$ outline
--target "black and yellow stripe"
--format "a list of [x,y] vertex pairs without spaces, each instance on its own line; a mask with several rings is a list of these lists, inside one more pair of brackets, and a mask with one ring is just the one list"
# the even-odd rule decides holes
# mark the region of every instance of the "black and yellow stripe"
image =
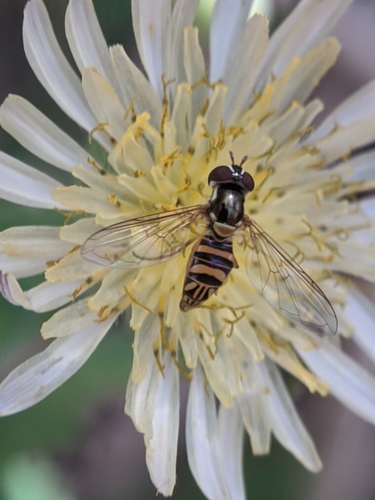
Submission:
[[192,249],[187,268],[183,290],[183,296],[180,303],[180,310],[185,311],[200,305],[215,293],[220,286],[224,283],[233,267],[239,267],[233,254],[232,242],[232,238],[228,238],[224,240],[220,241],[213,235],[206,235],[199,240]]

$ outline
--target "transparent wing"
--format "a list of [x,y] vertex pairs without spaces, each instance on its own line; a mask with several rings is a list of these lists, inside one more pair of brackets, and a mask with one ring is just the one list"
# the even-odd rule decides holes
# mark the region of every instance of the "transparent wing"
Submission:
[[205,206],[201,205],[137,218],[111,225],[96,232],[85,241],[81,248],[81,255],[88,260],[107,267],[132,269],[151,266],[169,259],[180,253],[199,236],[196,230],[196,225],[203,223],[204,227],[206,222],[205,211]]
[[244,220],[244,225],[250,232],[250,242],[251,250],[248,256],[246,265],[248,275],[254,286],[273,308],[279,311],[281,315],[295,324],[311,330],[320,335],[336,333],[338,325],[336,314],[329,301],[321,289],[303,270],[262,228],[247,216]]

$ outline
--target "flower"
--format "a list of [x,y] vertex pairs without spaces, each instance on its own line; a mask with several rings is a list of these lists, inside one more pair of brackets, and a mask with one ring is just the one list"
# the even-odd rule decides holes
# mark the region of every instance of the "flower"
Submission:
[[[373,108],[375,83],[371,82],[345,102],[314,130],[311,124],[324,107],[321,101],[307,99],[325,72],[334,64],[340,48],[336,40],[327,35],[350,1],[302,0],[269,40],[267,19],[257,14],[246,20],[251,1],[217,0],[213,13],[210,34],[210,65],[208,71],[193,23],[198,0],[177,0],[172,9],[170,0],[133,0],[133,23],[138,49],[147,77],[134,65],[121,46],[107,48],[90,0],[70,0],[66,16],[66,36],[83,81],[77,77],[59,48],[42,0],[30,0],[25,9],[24,34],[25,53],[36,76],[60,107],[87,132],[95,147],[92,155],[21,97],[9,96],[1,107],[1,124],[23,147],[55,167],[72,173],[71,184],[66,186],[4,153],[0,154],[1,197],[22,205],[64,211],[69,219],[63,227],[29,226],[9,228],[1,233],[1,292],[11,303],[39,312],[58,310],[42,327],[42,337],[55,339],[45,350],[16,368],[0,385],[0,415],[11,415],[41,401],[81,367],[125,308],[131,310],[130,324],[134,331],[134,362],[127,388],[125,410],[145,439],[147,465],[153,482],[160,493],[171,496],[174,487],[179,414],[179,374],[190,380],[186,422],[187,451],[190,467],[203,493],[210,499],[245,499],[241,465],[244,430],[249,434],[254,454],[268,453],[272,434],[310,470],[318,471],[322,464],[312,441],[298,415],[281,374],[280,367],[299,379],[311,392],[330,393],[368,422],[375,423],[375,379],[340,349],[338,338],[321,337],[283,318],[259,294],[244,273],[249,249],[240,237],[233,250],[240,268],[233,270],[227,282],[202,306],[183,313],[179,308],[189,251],[151,267],[119,270],[84,259],[79,251],[84,242],[102,227],[147,215],[206,203],[212,192],[206,181],[214,166],[227,164],[229,150],[236,158],[249,157],[243,167],[255,178],[255,191],[246,197],[245,211],[294,257],[325,292],[337,313],[340,336],[352,338],[375,360],[371,331],[375,318],[370,302],[354,279],[375,282],[374,203],[367,195],[374,187],[370,171],[374,153],[359,149],[374,140],[375,112]],[[16,279],[45,273],[45,282],[24,292]]]

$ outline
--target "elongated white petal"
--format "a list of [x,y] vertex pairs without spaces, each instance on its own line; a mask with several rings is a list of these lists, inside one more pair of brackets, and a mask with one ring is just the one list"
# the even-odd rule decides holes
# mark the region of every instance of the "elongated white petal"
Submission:
[[107,322],[93,324],[75,335],[55,340],[41,353],[31,358],[12,371],[0,385],[0,415],[5,416],[21,411],[39,402],[60,386],[78,370],[90,356],[116,319],[113,315]]
[[341,16],[345,11],[352,0],[332,0],[328,1],[302,0],[293,11],[273,34],[256,83],[256,90],[259,91],[263,88],[268,78],[272,75],[278,76],[288,65],[294,57],[302,55],[325,38],[331,31],[333,27]]
[[[350,180],[355,182],[359,182],[364,183],[366,187],[370,181],[370,178],[373,182],[373,169],[375,162],[375,151],[371,150],[358,155],[357,155],[350,159],[350,164],[353,169],[353,174]],[[370,203],[373,199],[372,197],[362,200],[366,203],[369,199]]]
[[57,260],[61,258],[73,248],[73,244],[61,241],[58,236],[60,228],[48,226],[16,226],[5,230],[0,233],[0,250],[5,252],[9,256],[13,257],[32,258],[43,258],[50,261]]
[[88,157],[88,153],[29,102],[19,96],[9,95],[2,105],[0,117],[1,121],[1,126],[19,142],[23,146],[35,155],[52,165],[67,171],[71,171],[76,164],[81,163],[85,166]]
[[44,272],[46,268],[46,258],[15,258],[7,256],[4,252],[0,252],[0,270],[4,273],[10,273],[14,275],[18,279],[26,277],[33,276],[40,274]]
[[81,257],[80,253],[76,250],[76,251],[71,252],[58,261],[47,267],[45,274],[46,279],[51,283],[60,282],[69,282],[74,281],[77,279],[92,280],[92,277],[104,270],[99,265],[92,263]]
[[164,375],[160,382],[156,399],[156,404],[152,422],[152,435],[151,439],[145,438],[146,444],[146,460],[152,481],[159,492],[166,496],[172,495],[173,490],[176,480],[176,469],[177,447],[179,424],[179,379],[178,372],[169,353],[164,358]]
[[[209,384],[219,401],[228,408],[233,406],[233,400],[229,383],[224,372],[221,371],[221,367],[218,361],[213,359],[208,353],[207,347],[200,339],[197,344],[197,348],[199,359],[203,367]],[[235,372],[235,377],[238,375]]]
[[57,337],[58,338],[65,337],[76,334],[98,321],[99,319],[96,312],[89,310],[86,300],[81,300],[69,305],[55,313],[52,317],[42,325],[41,332],[42,337],[45,339]]
[[[292,73],[283,90],[283,95],[280,104],[280,110],[282,110],[295,100],[300,103],[304,103],[321,79],[335,63],[340,51],[340,46],[335,38],[329,38],[324,40],[318,45],[314,47],[306,53],[300,58],[291,63],[291,66],[295,66]],[[307,125],[310,125],[312,120],[310,120]]]
[[140,57],[144,67],[146,70],[149,78],[160,99],[163,94],[162,75],[165,75],[166,82],[174,75],[166,74],[168,61],[171,47],[171,25],[170,21],[171,13],[171,5],[169,0],[132,0],[132,7],[133,27]]
[[161,112],[161,102],[154,88],[144,75],[131,60],[126,53],[122,46],[117,45],[110,48],[111,55],[118,82],[123,103],[127,107],[132,103],[137,116],[146,111],[150,114],[150,123],[155,127],[159,127]]
[[[67,210],[67,208],[74,210],[81,210],[87,213],[101,213],[110,215],[114,215],[118,213],[114,204],[110,202],[109,195],[100,191],[76,185],[73,185],[65,188],[55,189],[52,194],[54,200],[57,200],[56,205],[65,207],[62,209]],[[65,205],[60,205],[60,201]]]
[[210,30],[210,80],[214,82],[223,77],[228,63],[233,55],[233,50],[236,45],[245,25],[249,12],[252,0],[234,0],[230,1],[224,0],[217,0],[215,4],[212,16]]
[[246,495],[243,474],[243,453],[244,427],[242,422],[241,413],[237,405],[233,408],[229,410],[225,409],[222,404],[219,409],[219,417],[218,421],[219,429],[219,447],[222,467],[232,500],[246,500]]
[[59,182],[16,159],[0,151],[0,176],[1,180],[0,187],[0,198],[22,205],[36,208],[51,209],[57,208],[64,209],[64,206],[52,200],[51,194],[54,189],[62,186]]
[[[25,52],[30,65],[38,79],[50,95],[65,112],[69,116],[87,131],[91,131],[98,125],[85,99],[79,79],[69,64],[59,46],[53,31],[47,11],[41,0],[31,0],[26,6],[24,14],[23,36]],[[101,144],[109,148],[109,141],[101,134],[94,135]]]
[[373,218],[373,224],[375,224],[375,202],[374,198],[366,198],[368,199],[364,199],[361,203],[361,208],[365,214]]
[[[271,422],[266,394],[264,390],[264,381],[257,368],[257,363],[253,361],[250,351],[244,348],[247,344],[241,339],[245,338],[245,333],[241,337],[237,336],[234,340],[236,346],[237,360],[242,377],[243,393],[235,399],[235,407],[238,407],[241,415],[243,424],[250,438],[253,454],[261,455],[269,452],[271,443]],[[246,322],[239,321],[237,325],[242,324],[242,330]],[[250,325],[245,329],[251,331]]]
[[345,313],[347,317],[353,324],[355,328],[353,335],[353,339],[370,358],[375,362],[375,310],[373,302],[362,292],[357,288],[353,286],[350,289],[346,300]]
[[77,163],[82,163],[85,165],[88,157],[88,153],[31,104],[20,96],[10,95],[5,100],[1,107],[1,126],[21,144],[35,155],[54,166],[70,172]]
[[361,88],[347,99],[331,113],[315,131],[307,138],[306,143],[310,144],[318,140],[332,132],[337,126],[347,126],[355,122],[372,118],[375,116],[375,79]]
[[314,373],[329,384],[330,392],[342,403],[355,413],[368,422],[375,424],[375,379],[356,362],[334,345],[326,339],[321,339],[319,348],[308,351],[298,350],[300,356],[311,370]]
[[233,53],[229,58],[223,78],[223,82],[228,85],[228,91],[225,102],[224,118],[226,123],[232,123],[244,109],[253,99],[253,87],[258,69],[262,61],[263,56],[268,44],[268,21],[263,16],[255,15],[247,22],[241,37],[233,49]]
[[[83,280],[75,280],[75,281],[64,283],[57,282],[52,284],[47,282],[44,282],[37,286],[26,291],[24,295],[29,304],[31,309],[37,312],[44,312],[59,308],[71,301],[73,292],[83,284]],[[88,290],[83,286],[82,291]]]
[[85,67],[93,67],[113,86],[117,85],[116,78],[113,69],[108,47],[102,32],[91,0],[70,0],[66,12],[65,24],[67,40],[76,63],[81,73]]
[[113,87],[100,75],[95,68],[87,68],[83,71],[82,80],[82,84],[85,95],[99,123],[105,124],[106,131],[117,141],[121,139],[127,127],[130,123],[130,116],[126,124],[125,115],[125,111]]
[[[371,117],[342,125],[336,124],[336,128],[327,135],[317,140],[313,144],[320,150],[319,157],[327,164],[345,156],[351,153],[356,148],[364,145],[374,140],[375,138],[375,114]],[[313,140],[309,138],[309,143]]]
[[[193,85],[204,78],[206,73],[205,64],[203,53],[199,43],[198,32],[198,28],[186,28],[184,32],[184,66],[188,83]],[[194,124],[198,115],[202,110],[208,94],[208,89],[206,85],[199,85],[191,90],[191,120]]]
[[256,365],[260,372],[263,378],[268,397],[269,410],[271,419],[272,430],[276,437],[284,447],[293,453],[296,457],[305,467],[314,472],[320,471],[322,465],[313,442],[311,438],[299,417],[289,393],[275,364],[271,361],[267,361]]
[[193,373],[193,379],[190,385],[187,410],[186,423],[186,433],[187,451],[190,468],[200,488],[209,500],[231,500],[231,495],[222,470],[219,453],[219,439],[218,426],[214,396],[210,387],[206,385],[202,369],[199,364]]
[[[0,292],[6,300],[15,305],[24,307],[26,309],[33,310],[37,312],[45,312],[55,309],[72,301],[72,293],[81,287],[80,293],[88,288],[83,285],[83,280],[78,280],[67,283],[52,283],[44,282],[37,286],[25,292],[21,288],[14,275],[0,271]],[[77,297],[81,294],[77,292]]]
[[200,0],[178,0],[174,6],[171,21],[171,52],[168,64],[168,73],[174,78],[174,82],[171,81],[170,94],[173,94],[179,83],[187,81],[184,68],[184,29],[191,26],[193,22],[198,5]]
[[143,380],[139,383],[134,382],[131,375],[128,381],[126,395],[125,413],[130,416],[137,430],[149,438],[153,435],[152,424],[156,403],[156,397],[158,393],[161,380],[161,375],[152,352],[150,348],[148,351],[148,358],[142,358],[146,361],[147,369],[144,375]]

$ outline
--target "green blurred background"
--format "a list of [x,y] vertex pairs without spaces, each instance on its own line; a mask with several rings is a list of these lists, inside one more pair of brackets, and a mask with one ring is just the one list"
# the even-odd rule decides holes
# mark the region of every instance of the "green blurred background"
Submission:
[[[93,500],[154,499],[156,492],[150,481],[145,464],[143,438],[135,431],[129,418],[123,414],[126,381],[130,371],[132,334],[127,327],[127,318],[121,318],[82,369],[57,391],[32,409],[0,420],[0,500]],[[248,496],[252,500],[336,499],[345,500],[371,500],[375,498],[375,485],[372,471],[375,460],[375,430],[345,410],[332,399],[309,395],[303,388],[295,388],[298,409],[315,440],[326,468],[318,475],[310,474],[287,452],[274,442],[270,456],[254,458],[246,442],[244,466]],[[55,104],[40,85],[28,66],[22,47],[22,21],[25,0],[0,0],[0,102],[10,93],[19,94],[28,99],[85,146],[88,138]],[[352,91],[375,76],[375,62],[373,56],[375,17],[375,3],[371,0],[356,0],[336,30],[345,50],[335,68],[321,84],[318,92],[331,108]],[[0,379],[21,362],[46,347],[39,335],[40,327],[50,314],[37,314],[12,306],[0,297]],[[122,43],[131,57],[138,62],[131,25],[130,0],[94,0],[95,7],[108,44]],[[0,229],[15,225],[40,224],[61,224],[63,220],[57,213],[20,207],[6,202],[0,202]],[[173,498],[179,500],[204,498],[195,484],[187,464],[184,437],[183,407],[177,471],[178,479]],[[0,130],[0,149],[56,177],[58,172],[29,154],[4,132]],[[63,50],[71,60],[63,29],[67,0],[45,0]],[[267,1],[272,16],[272,26],[276,26],[296,2],[287,0]],[[207,20],[209,2],[202,6],[197,23],[202,30],[201,39],[203,44],[207,44]],[[25,289],[35,285],[39,278],[21,280]],[[349,344],[348,349],[362,361],[361,355]],[[186,399],[187,387],[182,381],[182,395]],[[68,181],[67,174],[61,174],[59,179]]]

